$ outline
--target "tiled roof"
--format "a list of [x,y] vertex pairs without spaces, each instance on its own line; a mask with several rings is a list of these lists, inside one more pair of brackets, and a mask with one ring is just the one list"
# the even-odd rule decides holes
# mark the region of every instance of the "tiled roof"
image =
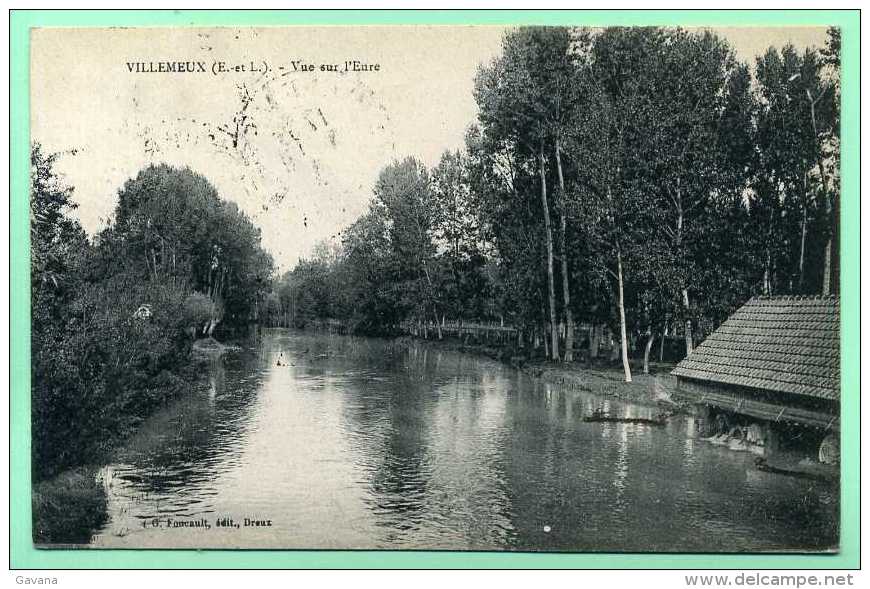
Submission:
[[840,334],[839,299],[835,296],[779,296],[753,298],[730,317],[673,370],[673,375],[697,380],[835,400],[840,399]]

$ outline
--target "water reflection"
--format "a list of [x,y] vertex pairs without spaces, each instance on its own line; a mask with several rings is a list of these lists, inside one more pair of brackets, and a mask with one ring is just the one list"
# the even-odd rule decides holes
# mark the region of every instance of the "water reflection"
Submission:
[[[104,472],[110,499],[110,521],[93,544],[100,546],[172,547],[399,548],[668,551],[747,551],[829,547],[837,541],[837,490],[826,485],[755,471],[751,456],[696,442],[693,421],[679,416],[663,427],[634,424],[582,422],[582,417],[596,410],[625,417],[652,417],[656,410],[538,382],[499,363],[420,346],[407,349],[382,340],[264,330],[237,350],[212,363],[208,384],[155,415]],[[181,521],[197,518],[241,524],[208,530],[170,529],[150,523],[174,518]],[[244,520],[271,522],[269,526],[244,526]]]

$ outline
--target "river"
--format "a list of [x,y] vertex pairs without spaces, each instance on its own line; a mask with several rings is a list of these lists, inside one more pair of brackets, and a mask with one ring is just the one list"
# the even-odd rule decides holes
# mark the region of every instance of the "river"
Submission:
[[839,503],[836,486],[757,471],[750,456],[698,440],[691,416],[672,417],[667,426],[582,422],[580,418],[596,409],[623,416],[651,417],[656,408],[624,403],[583,391],[562,390],[495,361],[423,345],[406,347],[383,340],[264,329],[241,348],[211,361],[209,387],[194,391],[152,416],[101,473],[108,495],[109,522],[91,540],[95,547],[322,548],[726,552],[827,549],[837,544]]

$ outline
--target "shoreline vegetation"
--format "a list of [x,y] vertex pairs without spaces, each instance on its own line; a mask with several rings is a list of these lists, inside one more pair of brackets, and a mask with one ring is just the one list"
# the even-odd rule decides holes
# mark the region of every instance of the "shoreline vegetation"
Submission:
[[236,351],[242,348],[238,346],[230,343],[224,343],[217,340],[213,337],[210,336],[206,338],[198,339],[192,344],[192,352],[203,354],[209,357],[218,356],[229,351]]
[[[621,360],[608,360],[605,356],[594,361],[554,364],[542,355],[524,355],[511,346],[497,345],[447,336],[440,340],[407,335],[395,336],[398,346],[423,345],[435,350],[447,350],[491,359],[512,367],[533,378],[568,391],[577,390],[635,405],[650,407],[660,411],[650,420],[640,420],[652,425],[665,425],[668,419],[681,415],[688,416],[695,415],[695,399],[692,395],[678,392],[676,378],[669,374],[675,363],[650,363],[648,373],[640,371],[630,383],[622,378]],[[774,456],[756,456],[753,464],[756,470],[801,479],[808,479],[835,485],[839,483],[839,466],[820,462],[803,454],[798,448],[795,452],[778,454]],[[726,448],[730,451],[757,453],[761,450],[740,437],[726,434],[708,438],[698,437],[699,441]],[[593,414],[586,416],[577,416],[578,421],[620,421],[601,414]],[[643,360],[634,357],[631,361],[634,369],[642,368]],[[581,353],[589,350],[573,350]]]
[[[590,363],[554,364],[542,356],[528,356],[510,346],[500,346],[487,343],[467,342],[457,338],[427,339],[407,335],[395,337],[399,346],[407,346],[414,342],[440,350],[448,350],[492,359],[515,368],[530,376],[545,382],[571,390],[580,390],[634,404],[661,408],[677,412],[688,412],[689,405],[672,397],[676,384],[675,378],[669,375],[669,370],[674,365],[670,363],[655,363],[651,365],[649,374],[639,374],[628,384],[622,377],[622,366],[605,361]],[[640,361],[632,360],[636,368],[640,368]]]
[[50,479],[38,481],[33,485],[31,502],[33,513],[33,539],[36,546],[59,546],[88,544],[94,532],[104,525],[108,517],[106,491],[98,475],[99,467],[93,465],[79,466],[63,472]]
[[88,237],[74,216],[73,188],[54,172],[58,154],[46,154],[36,142],[31,149],[31,395],[33,540],[37,545],[81,543],[103,522],[106,496],[92,466],[102,464],[155,412],[204,382],[209,358],[232,348],[217,341],[241,335],[257,317],[258,302],[269,291],[274,262],[260,244],[260,231],[234,203],[220,198],[208,180],[187,168],[151,164],[125,183],[119,192],[114,214],[96,235]]
[[440,338],[447,322],[513,325],[517,336],[555,363],[572,364],[575,345],[574,325],[592,326],[596,342],[604,329],[613,334],[626,383],[636,377],[632,357],[653,355],[662,341],[683,343],[668,360],[680,361],[752,296],[836,294],[838,290],[839,102],[839,29],[829,28],[824,47],[771,47],[751,62],[740,62],[727,38],[710,31],[662,27],[614,27],[606,28],[524,27],[504,34],[501,54],[478,69],[473,91],[479,117],[467,127],[464,146],[444,152],[434,167],[409,154],[384,165],[374,184],[366,212],[277,279],[261,310],[266,325],[302,327],[320,322],[342,322],[349,333],[392,335],[410,322]]
[[[397,347],[404,348],[414,344],[421,344],[439,350],[453,351],[471,356],[488,358],[518,369],[531,377],[565,388],[582,390],[633,404],[660,408],[674,413],[686,411],[686,407],[671,400],[669,392],[673,378],[657,373],[662,368],[669,368],[672,364],[653,364],[651,374],[641,375],[632,383],[625,383],[621,378],[620,368],[601,362],[590,368],[578,362],[571,366],[553,364],[543,357],[525,356],[509,346],[500,346],[448,337],[441,340],[425,339],[408,335],[386,336]],[[120,451],[137,430],[132,430],[125,435],[108,441],[106,453],[92,464],[76,466],[34,484],[32,496],[34,542],[45,547],[88,544],[93,533],[105,524],[107,500],[105,487],[99,477],[100,468],[111,460],[114,453]],[[241,349],[238,345],[221,342],[211,336],[198,339],[191,345],[191,361],[205,371],[203,360]],[[309,332],[348,332],[337,322],[316,322],[303,331]],[[167,404],[204,382],[201,377],[191,381],[187,390],[167,398]]]

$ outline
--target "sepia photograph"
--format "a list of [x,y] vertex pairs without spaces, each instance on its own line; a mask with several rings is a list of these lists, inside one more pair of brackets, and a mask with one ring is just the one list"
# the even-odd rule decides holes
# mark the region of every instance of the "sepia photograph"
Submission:
[[35,548],[403,550],[611,553],[839,553],[841,542],[840,168],[841,29],[835,26],[285,26],[39,27],[30,29],[30,422],[32,541]]

